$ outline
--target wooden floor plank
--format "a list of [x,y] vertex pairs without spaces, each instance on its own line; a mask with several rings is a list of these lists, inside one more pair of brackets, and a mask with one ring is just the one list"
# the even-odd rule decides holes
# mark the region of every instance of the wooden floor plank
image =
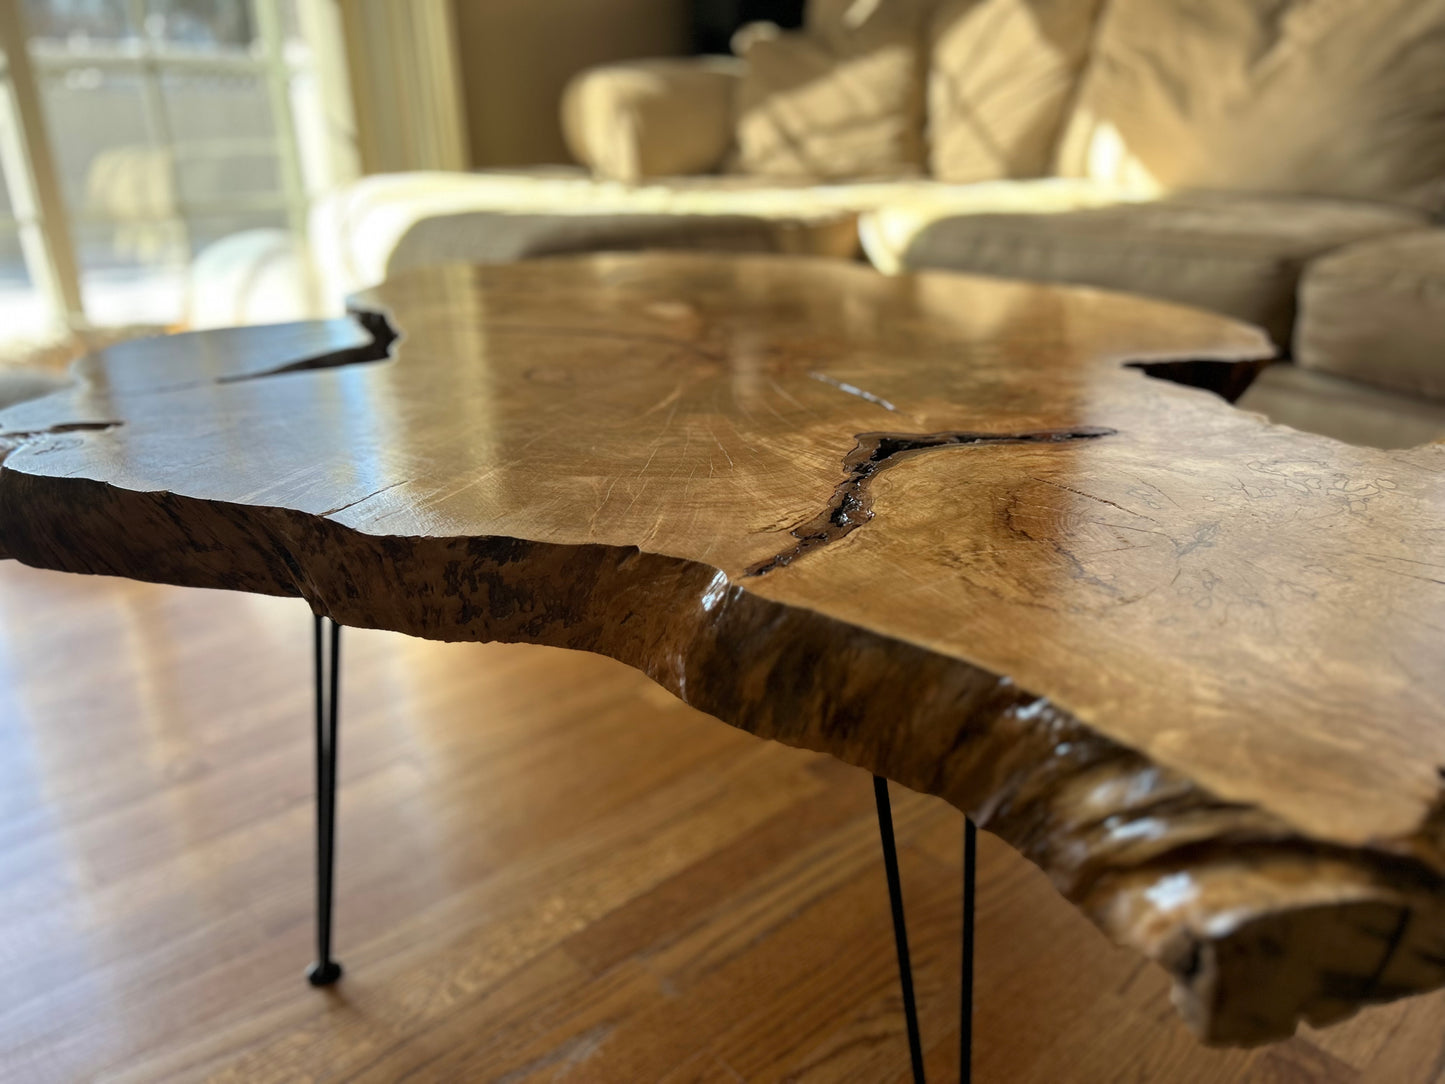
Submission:
[[[761,742],[696,714],[627,669],[599,658],[538,648],[435,644],[349,629],[344,649],[337,943],[348,977],[332,991],[311,990],[300,978],[312,952],[309,616],[299,604],[0,568],[0,1082],[83,1081],[571,1081],[733,1084],[738,1081],[905,1081],[908,1061],[869,777],[833,761]],[[1439,995],[1369,1011],[1343,1025],[1258,1051],[1205,1051],[1176,1020],[1161,973],[1108,943],[1029,866],[987,835],[981,838],[976,1079],[988,1082],[1432,1082],[1440,1079],[1445,1002]],[[948,806],[894,787],[895,815],[930,1080],[956,1076],[961,820]]]

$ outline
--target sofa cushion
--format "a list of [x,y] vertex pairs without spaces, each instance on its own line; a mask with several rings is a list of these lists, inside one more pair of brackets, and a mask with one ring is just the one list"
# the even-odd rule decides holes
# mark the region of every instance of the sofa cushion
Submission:
[[1051,170],[1054,152],[1090,43],[1100,0],[943,0],[933,15],[928,36],[927,114],[930,172],[937,180],[959,183],[1046,175]]
[[[830,187],[768,183],[745,177],[690,177],[634,186],[594,180],[579,170],[555,169],[521,173],[414,173],[371,175],[317,202],[310,218],[310,242],[328,309],[335,311],[347,294],[380,282],[393,264],[394,252],[407,237],[403,258],[409,265],[449,261],[494,262],[533,254],[605,247],[635,248],[641,244],[752,245],[755,249],[850,257],[857,253],[856,208],[886,198],[893,186],[854,185]],[[445,228],[417,226],[432,220],[448,220]],[[446,237],[446,227],[465,230],[455,238]]]
[[1059,154],[1058,173],[1168,189],[1199,188],[1354,197],[1445,209],[1445,0],[1111,0]]
[[1353,444],[1387,449],[1408,448],[1445,439],[1445,404],[1389,391],[1367,384],[1289,364],[1269,366],[1237,402],[1238,407],[1266,415],[1272,421]]
[[1297,361],[1303,366],[1405,392],[1445,400],[1445,230],[1418,231],[1353,245],[1313,262],[1305,272],[1300,293],[1300,315],[1296,338]]
[[733,141],[735,95],[743,72],[742,62],[728,56],[645,60],[592,68],[573,78],[563,93],[561,114],[564,138],[571,154],[601,178],[630,182],[650,177],[711,172],[721,165]]
[[[1308,258],[1358,239],[1418,228],[1426,217],[1398,207],[1322,199],[1253,197],[1215,193],[1181,193],[1162,200],[1141,200],[1105,186],[1048,180],[975,186],[958,190],[954,203],[941,190],[912,206],[901,202],[867,214],[861,226],[866,251],[882,269],[948,268],[1007,277],[1102,286],[1190,304],[1242,318],[1266,329],[1282,347],[1290,344],[1297,281]],[[1030,196],[1038,198],[1038,210],[1026,208]]]
[[747,68],[738,93],[735,170],[756,176],[832,180],[919,174],[925,165],[923,138],[923,63],[921,53],[922,5],[911,0],[881,0],[865,13],[857,2],[849,8],[860,13],[854,25],[845,17],[811,20],[826,28],[798,32],[748,33],[736,39]]

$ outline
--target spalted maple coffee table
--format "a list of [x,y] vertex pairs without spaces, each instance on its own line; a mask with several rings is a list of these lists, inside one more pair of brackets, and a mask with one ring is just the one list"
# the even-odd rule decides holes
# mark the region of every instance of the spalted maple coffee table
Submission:
[[[300,597],[331,621],[448,640],[522,641],[602,652],[641,669],[690,704],[753,733],[831,755],[952,803],[1032,859],[1099,928],[1171,972],[1182,1013],[1209,1042],[1260,1042],[1445,982],[1445,446],[1384,453],[1272,426],[1190,383],[1237,391],[1271,350],[1259,332],[1217,316],[1121,296],[944,275],[885,278],[857,265],[755,257],[621,255],[409,274],[360,299],[358,319],[179,336],[119,346],[79,365],[77,387],[1,415],[0,553],[39,567]],[[334,698],[319,719],[323,795],[335,722]]]

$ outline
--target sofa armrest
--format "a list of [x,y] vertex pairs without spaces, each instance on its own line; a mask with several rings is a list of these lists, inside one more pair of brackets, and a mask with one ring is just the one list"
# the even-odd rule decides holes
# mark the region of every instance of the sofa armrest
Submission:
[[683,175],[713,171],[721,164],[733,142],[735,92],[742,75],[742,62],[730,57],[695,57],[636,61],[591,68],[574,77],[563,92],[561,114],[563,132],[569,151],[599,177],[631,183],[647,177]]

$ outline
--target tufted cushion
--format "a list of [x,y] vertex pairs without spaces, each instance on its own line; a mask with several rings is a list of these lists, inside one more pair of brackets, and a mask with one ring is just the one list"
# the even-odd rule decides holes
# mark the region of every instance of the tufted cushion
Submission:
[[927,98],[930,173],[939,180],[958,183],[1009,178],[1039,177],[1047,174],[1089,47],[1100,0],[943,0],[934,14],[930,28]]
[[1311,263],[1302,281],[1296,351],[1299,365],[1383,387],[1445,401],[1445,230],[1425,230],[1354,244]]
[[915,175],[924,168],[922,31],[925,7],[910,0],[880,0],[879,4],[852,3],[822,12],[810,8],[808,29],[801,32],[748,33],[736,39],[747,68],[739,91],[735,169],[751,175],[816,180],[834,180]]
[[1111,0],[1101,24],[1090,65],[1060,150],[1058,173],[1161,189],[1193,188],[1353,197],[1445,210],[1445,0]]

